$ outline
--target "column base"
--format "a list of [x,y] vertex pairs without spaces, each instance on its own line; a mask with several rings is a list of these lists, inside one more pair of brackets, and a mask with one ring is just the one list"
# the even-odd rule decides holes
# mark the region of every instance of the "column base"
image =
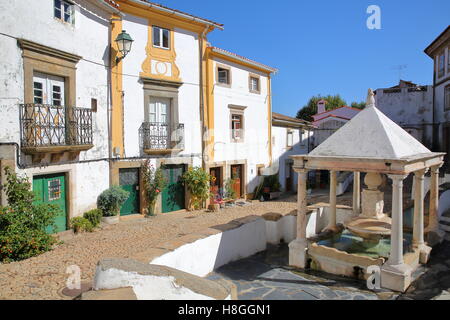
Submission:
[[425,229],[424,233],[425,233],[427,242],[430,246],[434,246],[440,243],[444,240],[445,232],[439,229],[439,227],[434,227],[436,228]]
[[409,266],[405,264],[393,265],[384,264],[381,268],[381,287],[392,290],[401,292],[405,292],[411,283],[411,276],[412,270]]
[[419,260],[419,261],[421,264],[425,264],[428,262],[432,248],[424,244],[414,245],[413,243],[413,247],[418,250],[420,251]]
[[306,240],[296,239],[289,243],[289,265],[295,267],[305,269],[307,261],[307,253],[308,245]]

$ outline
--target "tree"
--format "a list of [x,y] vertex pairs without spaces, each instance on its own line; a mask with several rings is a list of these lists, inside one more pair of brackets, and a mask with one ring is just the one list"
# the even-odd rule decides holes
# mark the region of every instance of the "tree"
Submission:
[[317,114],[317,102],[323,98],[327,102],[326,106],[326,110],[332,110],[342,106],[346,105],[346,101],[342,99],[340,95],[339,94],[335,95],[322,96],[320,95],[311,97],[306,105],[301,108],[297,113],[297,118],[302,119],[308,121],[313,121],[312,115]]
[[364,102],[352,102],[351,105],[351,107],[359,109],[364,109],[366,107],[366,103]]

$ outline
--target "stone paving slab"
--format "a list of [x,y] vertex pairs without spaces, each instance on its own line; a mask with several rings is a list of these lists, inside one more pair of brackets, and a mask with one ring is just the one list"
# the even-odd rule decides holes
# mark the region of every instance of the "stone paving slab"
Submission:
[[267,251],[260,253],[248,258],[233,262],[220,268],[208,276],[209,279],[218,279],[223,278],[231,281],[235,283],[237,288],[239,300],[377,300],[381,298],[375,293],[363,289],[364,282],[355,285],[355,281],[334,280],[305,274],[286,267],[288,254],[288,248],[286,244],[276,246],[269,246]]

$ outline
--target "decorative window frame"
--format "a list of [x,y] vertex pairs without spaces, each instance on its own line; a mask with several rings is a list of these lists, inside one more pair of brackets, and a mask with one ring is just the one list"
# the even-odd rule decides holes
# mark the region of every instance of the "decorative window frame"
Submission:
[[[445,73],[446,66],[445,61],[445,50],[441,51],[436,57],[437,58],[436,65],[437,63],[436,74],[438,79],[444,77]],[[440,67],[440,58],[443,57],[443,67],[441,71]],[[442,74],[441,72],[442,70]]]
[[[217,63],[216,64],[215,70],[216,78],[216,85],[228,88],[231,88],[232,82],[232,76],[231,67],[229,66]],[[223,69],[228,70],[228,82],[227,84],[219,82],[219,68]]]
[[[230,141],[233,143],[243,143],[245,140],[245,109],[248,107],[244,106],[234,105],[231,104],[227,106],[230,110],[229,123],[230,137]],[[241,139],[235,139],[233,136],[232,123],[232,119],[233,115],[237,115],[241,116],[242,122],[241,120],[241,125],[242,135]]]
[[[261,93],[261,76],[257,74],[251,73],[249,73],[248,82],[249,87],[249,91],[250,93],[259,94]],[[254,78],[258,80],[258,86],[257,90],[253,90],[252,85],[252,78]]]
[[64,105],[70,107],[76,107],[76,65],[82,57],[26,40],[22,39],[18,39],[18,45],[23,51],[22,55],[23,59],[24,77],[24,103],[34,103],[33,94],[33,77],[35,72],[38,72],[63,77],[65,80],[65,98]]

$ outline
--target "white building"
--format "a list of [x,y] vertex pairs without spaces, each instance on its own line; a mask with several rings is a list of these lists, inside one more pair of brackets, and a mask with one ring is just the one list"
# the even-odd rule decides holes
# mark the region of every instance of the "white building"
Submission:
[[[19,173],[27,175],[38,198],[42,201],[60,205],[61,211],[56,219],[57,231],[67,230],[70,218],[81,214],[95,205],[98,194],[109,186],[108,171],[108,114],[110,106],[109,91],[109,56],[110,17],[119,13],[113,2],[100,0],[78,0],[74,1],[54,0],[30,1],[13,0],[0,2],[0,45],[2,52],[0,63],[0,159],[1,182],[4,181],[4,167],[9,166]],[[2,204],[6,204],[6,198],[4,193],[1,199]]]
[[272,165],[271,120],[271,74],[277,70],[267,66],[216,47],[208,47],[207,52],[208,61],[207,68],[207,88],[208,106],[206,123],[209,133],[206,151],[207,160],[206,165],[212,175],[217,177],[217,189],[222,189],[228,179],[232,178],[234,182],[233,188],[238,196],[244,198],[253,191],[259,183],[259,176],[262,170]]
[[288,192],[297,190],[297,186],[298,178],[293,169],[293,160],[289,157],[292,155],[305,154],[309,154],[310,139],[312,132],[312,126],[309,122],[277,113],[272,112],[272,141],[273,159],[274,165],[278,165],[278,173],[281,186],[284,191]]
[[433,107],[433,91],[431,85],[423,86],[417,85],[411,82],[400,80],[399,84],[393,87],[376,89],[375,94],[376,104],[379,110],[399,125],[406,131],[427,147],[431,149],[432,141]]
[[433,94],[434,98],[433,117],[434,128],[433,135],[433,142],[436,144],[432,147],[436,151],[442,151],[447,153],[445,160],[445,171],[450,172],[449,156],[450,150],[450,25],[425,49],[425,53],[434,60],[433,77]]

